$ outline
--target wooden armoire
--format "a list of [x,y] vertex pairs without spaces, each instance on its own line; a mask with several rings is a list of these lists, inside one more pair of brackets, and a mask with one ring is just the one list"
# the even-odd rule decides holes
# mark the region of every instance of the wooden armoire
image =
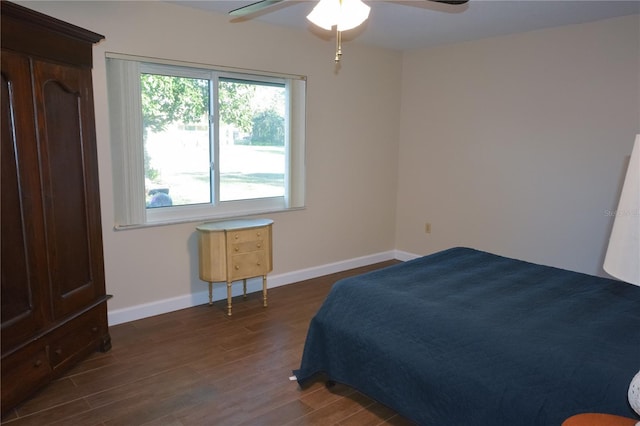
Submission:
[[92,48],[103,36],[8,2],[0,3],[1,25],[1,196],[0,200],[1,244],[1,401],[3,414],[95,350],[108,351],[111,345],[107,320],[105,282],[99,197],[98,170],[92,86]]

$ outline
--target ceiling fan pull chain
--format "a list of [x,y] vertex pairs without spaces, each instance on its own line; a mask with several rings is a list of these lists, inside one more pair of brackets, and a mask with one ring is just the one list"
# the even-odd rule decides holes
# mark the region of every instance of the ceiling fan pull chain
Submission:
[[336,28],[336,49],[335,62],[339,64],[342,54],[341,32],[341,31]]

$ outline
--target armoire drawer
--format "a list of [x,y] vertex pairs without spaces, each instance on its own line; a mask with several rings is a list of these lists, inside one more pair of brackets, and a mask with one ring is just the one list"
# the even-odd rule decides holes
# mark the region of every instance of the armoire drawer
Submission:
[[20,351],[13,354],[2,359],[2,377],[1,396],[3,404],[10,406],[14,405],[21,401],[25,395],[31,394],[31,389],[36,388],[48,382],[52,371],[50,366],[45,347],[36,348],[32,353],[34,346],[30,345],[25,351]]
[[104,333],[105,326],[100,311],[94,309],[72,320],[64,329],[65,333],[54,338],[49,345],[49,357],[51,365],[54,370],[66,362],[79,354],[84,353],[86,348],[91,348],[91,352],[96,349],[101,337]]

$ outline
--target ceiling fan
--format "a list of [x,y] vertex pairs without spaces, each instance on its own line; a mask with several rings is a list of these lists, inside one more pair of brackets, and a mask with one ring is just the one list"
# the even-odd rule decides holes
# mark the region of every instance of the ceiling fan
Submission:
[[[347,30],[355,28],[364,22],[369,15],[370,7],[365,4],[360,0],[320,0],[309,15],[307,15],[307,19],[316,25],[327,30],[331,30],[334,26],[336,29],[336,50],[335,63],[339,62],[342,54],[341,43],[341,32]],[[286,0],[261,0],[256,2],[230,11],[229,14],[233,16],[240,17],[250,15]],[[427,1],[452,5],[461,5],[466,3],[470,0],[424,0]]]

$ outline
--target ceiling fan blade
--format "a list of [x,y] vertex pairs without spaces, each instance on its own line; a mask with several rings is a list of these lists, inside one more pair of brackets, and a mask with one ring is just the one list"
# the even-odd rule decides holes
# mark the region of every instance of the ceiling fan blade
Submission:
[[285,0],[262,0],[233,10],[229,12],[230,15],[237,16],[242,16],[254,13],[262,9],[277,3],[284,1]]
[[470,0],[429,0],[435,2],[448,4],[457,5],[464,4],[468,2]]

